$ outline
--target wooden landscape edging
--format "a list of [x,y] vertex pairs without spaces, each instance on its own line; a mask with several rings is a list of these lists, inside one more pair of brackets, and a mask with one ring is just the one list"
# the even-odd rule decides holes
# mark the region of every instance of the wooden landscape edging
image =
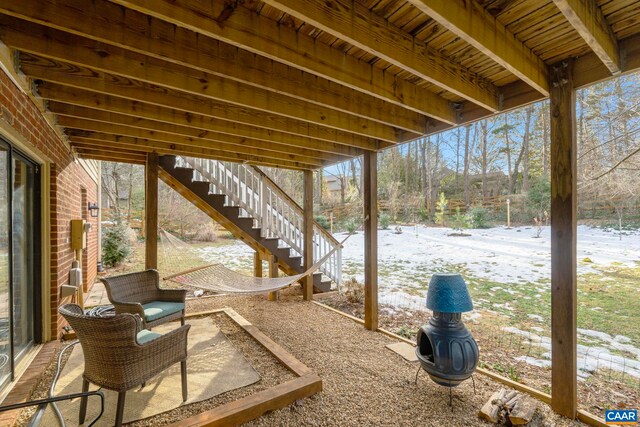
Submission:
[[234,401],[219,406],[191,417],[170,424],[171,427],[180,427],[229,426],[243,424],[271,411],[283,408],[298,400],[322,391],[322,380],[318,375],[276,343],[231,308],[217,309],[187,314],[185,318],[190,318],[215,314],[224,313],[298,377],[294,379]]
[[[551,395],[540,391],[485,369],[479,367],[475,371],[492,379],[497,382],[507,385],[512,388],[526,393],[539,400],[547,404],[551,404]],[[607,425],[603,419],[594,415],[587,411],[578,409],[576,418],[581,421],[596,427],[606,427]],[[330,311],[334,312],[352,320],[360,324],[364,324],[363,320],[322,303],[318,301],[312,301],[312,303]],[[375,331],[415,346],[415,342],[382,328],[379,328]]]

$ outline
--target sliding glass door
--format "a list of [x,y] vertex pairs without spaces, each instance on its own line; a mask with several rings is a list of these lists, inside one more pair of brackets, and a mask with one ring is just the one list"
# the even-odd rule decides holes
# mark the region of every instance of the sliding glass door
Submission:
[[12,158],[13,179],[12,198],[12,265],[13,337],[14,357],[16,361],[33,345],[34,337],[34,255],[34,240],[33,236],[34,224],[34,187],[35,165],[15,152]]
[[0,140],[0,389],[14,377],[16,366],[39,338],[40,324],[40,306],[39,213],[39,185],[37,165],[11,147],[8,143]]
[[10,332],[10,282],[10,208],[9,197],[10,169],[9,165],[10,155],[10,148],[0,140],[0,388],[11,379],[12,369],[11,335]]

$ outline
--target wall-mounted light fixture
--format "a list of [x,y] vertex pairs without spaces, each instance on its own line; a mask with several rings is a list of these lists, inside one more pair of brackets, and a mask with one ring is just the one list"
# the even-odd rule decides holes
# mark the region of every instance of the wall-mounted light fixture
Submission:
[[88,209],[90,213],[90,216],[94,218],[98,217],[99,207],[97,203],[93,203],[89,202],[88,205]]

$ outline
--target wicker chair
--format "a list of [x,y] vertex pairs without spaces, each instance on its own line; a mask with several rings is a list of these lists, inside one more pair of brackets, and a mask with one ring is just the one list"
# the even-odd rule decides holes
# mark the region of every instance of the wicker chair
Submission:
[[[121,426],[123,417],[126,392],[135,387],[139,386],[177,362],[181,362],[182,392],[183,401],[187,401],[187,378],[186,374],[187,338],[190,325],[184,325],[165,334],[156,333],[141,328],[142,323],[139,317],[128,313],[107,317],[90,317],[84,314],[82,308],[74,304],[67,304],[57,310],[66,319],[76,333],[82,347],[85,362],[82,391],[87,393],[90,382],[104,388],[118,392],[115,426]],[[87,398],[83,396],[80,407],[79,424],[83,423],[86,416]]]
[[184,324],[186,290],[177,290],[159,289],[159,275],[157,270],[150,269],[143,271],[100,279],[105,285],[109,301],[114,305],[117,314],[125,313],[138,314],[144,323],[144,327],[148,329],[169,321],[180,319],[183,326]]

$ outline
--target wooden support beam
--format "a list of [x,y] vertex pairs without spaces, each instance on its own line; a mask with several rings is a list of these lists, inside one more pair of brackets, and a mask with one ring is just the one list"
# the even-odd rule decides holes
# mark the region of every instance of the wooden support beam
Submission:
[[549,88],[547,78],[547,70],[544,62],[519,40],[501,23],[496,19],[479,3],[475,1],[453,0],[409,0],[413,5],[490,58],[524,81],[536,90],[545,96],[549,96]]
[[[50,83],[42,82],[38,87],[38,92],[42,98],[49,100],[48,106],[52,112],[72,117],[84,117],[90,119],[117,123],[113,115],[117,114],[121,124],[133,125],[148,120],[177,126],[181,129],[190,129],[199,134],[212,132],[252,140],[265,141],[265,149],[271,148],[275,151],[281,151],[295,153],[297,148],[315,150],[347,157],[357,156],[361,153],[360,149],[323,140],[309,138],[298,135],[213,118],[202,115],[127,99]],[[129,117],[125,120],[122,116]]]
[[377,210],[377,152],[365,152],[363,160],[364,234],[365,241],[364,246],[365,293],[364,310],[364,320],[365,328],[374,331],[378,329],[378,267]]
[[552,354],[552,408],[557,412],[572,419],[576,417],[577,405],[577,299],[576,259],[577,209],[577,146],[575,128],[575,90],[573,86],[573,62],[569,61],[550,70],[552,88],[550,100],[551,160],[551,316]]
[[[275,278],[279,277],[279,272],[278,259],[275,255],[270,255],[268,259],[268,263],[269,277],[271,278]],[[269,293],[268,297],[269,301],[277,301],[280,295],[279,291],[274,291]]]
[[78,8],[56,0],[26,0],[20,4],[0,9],[20,18],[20,20],[8,16],[0,17],[0,34],[6,34],[8,30],[27,32],[33,36],[43,32],[41,25],[78,35],[96,42],[93,47],[88,40],[81,44],[69,42],[75,45],[100,52],[101,56],[113,56],[116,52],[112,47],[125,49],[204,72],[213,74],[274,92],[286,94],[308,102],[390,125],[395,125],[406,130],[421,133],[424,128],[426,118],[420,114],[336,83],[217,40],[128,9],[120,14],[121,7],[103,0],[96,0],[86,8]]
[[263,275],[262,257],[261,255],[258,251],[254,251],[254,277],[261,278]]
[[107,95],[111,95],[163,107],[170,106],[177,110],[250,125],[338,143],[364,149],[379,148],[392,145],[392,143],[382,144],[378,140],[349,132],[289,118],[269,112],[253,110],[206,98],[168,89],[160,90],[152,85],[116,77],[84,67],[59,63],[23,52],[20,56],[20,65],[23,72],[32,78]]
[[160,154],[182,155],[227,161],[267,165],[265,166],[281,167],[298,170],[303,169],[310,169],[309,165],[290,161],[278,160],[256,156],[244,155],[231,151],[213,150],[190,147],[158,141],[156,141],[113,134],[68,129],[69,139],[74,145],[78,144],[85,145],[94,145],[96,149],[100,149],[105,152],[115,152],[125,149],[131,150],[143,153],[147,153],[156,151]]
[[300,32],[295,28],[284,25],[242,7],[235,8],[231,14],[226,17],[222,26],[218,21],[226,5],[222,2],[215,2],[204,7],[196,0],[183,0],[179,3],[169,0],[113,0],[113,2],[209,37],[214,38],[263,56],[336,82],[395,104],[446,122],[455,123],[455,114],[447,100],[428,90],[395,76],[393,72],[388,72],[321,42]]
[[[314,217],[313,214],[313,191],[314,183],[312,170],[303,171],[304,198],[303,207],[303,224],[304,230],[303,234],[304,240],[303,244],[304,246],[303,256],[304,262],[304,270],[308,270],[314,264],[313,255],[314,251],[313,234]],[[309,275],[305,279],[303,286],[303,299],[309,301],[313,299],[313,275]]]
[[620,73],[622,69],[617,39],[606,19],[596,0],[553,0],[564,16],[613,75]]
[[145,169],[145,269],[157,269],[158,265],[158,185],[159,163],[159,158],[157,153],[149,153],[147,156],[147,161]]
[[[307,102],[303,100],[242,83],[213,74],[204,72],[112,46],[105,46],[87,39],[48,28],[23,22],[13,18],[0,16],[0,38],[11,47],[58,63],[70,73],[75,74],[70,65],[85,67],[91,70],[144,83],[162,88],[173,90],[207,100],[213,100],[277,115],[393,143],[400,141],[403,133],[396,127]],[[411,134],[417,138],[425,126],[417,126],[418,130]]]
[[305,164],[310,168],[319,167],[327,164],[326,160],[305,156],[264,150],[259,142],[247,140],[245,145],[241,144],[240,137],[233,144],[223,141],[228,138],[218,138],[214,135],[209,134],[197,137],[178,135],[160,130],[151,130],[111,123],[64,116],[58,116],[58,124],[66,128],[69,134],[81,136],[85,134],[98,133],[129,137],[149,141],[155,141],[170,144],[166,147],[175,151],[187,151],[191,150],[195,153],[201,152],[204,154],[209,153],[213,156],[220,154],[235,157],[235,154],[242,155],[249,159],[254,155],[256,160],[261,157],[276,160],[280,160]]
[[386,61],[429,82],[492,111],[498,111],[499,105],[496,90],[493,84],[467,69],[394,25],[382,17],[372,12],[365,6],[353,0],[334,0],[330,2],[319,2],[315,0],[262,0],[266,3]]

